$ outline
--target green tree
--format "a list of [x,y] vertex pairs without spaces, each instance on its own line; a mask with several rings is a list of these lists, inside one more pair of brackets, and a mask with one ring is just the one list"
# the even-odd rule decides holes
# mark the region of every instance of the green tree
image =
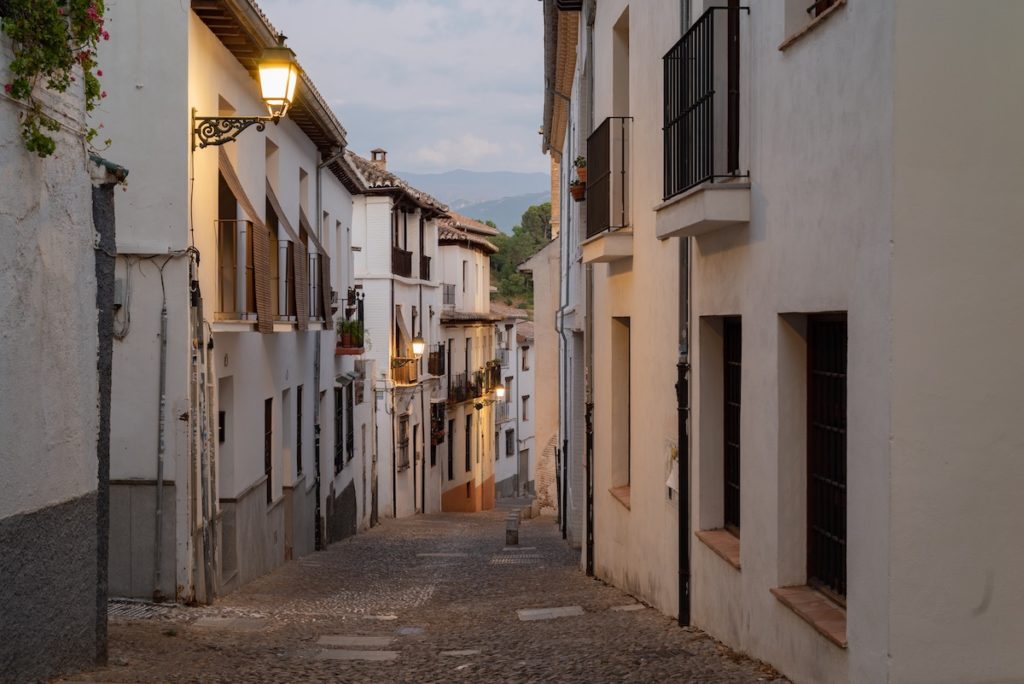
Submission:
[[551,210],[550,203],[531,206],[523,213],[520,224],[514,227],[511,235],[500,234],[491,239],[499,251],[491,257],[492,282],[497,289],[496,299],[509,304],[531,309],[533,305],[533,296],[532,283],[526,275],[518,271],[518,266],[535,254],[549,241]]

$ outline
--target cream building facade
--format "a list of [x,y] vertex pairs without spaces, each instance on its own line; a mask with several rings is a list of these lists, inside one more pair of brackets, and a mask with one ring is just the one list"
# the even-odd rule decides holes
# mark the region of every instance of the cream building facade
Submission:
[[[1024,571],[1024,556],[1005,543],[1023,508],[1014,490],[1024,436],[1013,408],[1019,364],[1012,340],[1023,321],[1004,296],[1021,288],[1020,234],[1011,228],[1022,201],[1013,188],[1021,144],[1016,129],[1024,97],[1001,84],[1022,56],[1012,28],[1024,17],[1016,3],[894,2],[750,2],[546,2],[545,11],[576,24],[575,61],[566,129],[560,152],[563,189],[577,174],[564,160],[587,157],[586,219],[578,238],[567,239],[573,205],[562,199],[562,240],[574,243],[593,274],[588,338],[593,415],[592,552],[583,556],[596,575],[742,651],[771,663],[796,682],[924,682],[1015,681],[1024,675],[1016,639],[1023,631],[1021,596],[1010,579]],[[985,96],[964,102],[952,94],[980,90]],[[557,115],[545,117],[546,134],[560,126]]]
[[440,222],[439,244],[444,288],[441,319],[446,358],[444,365],[446,404],[442,424],[438,424],[435,431],[439,438],[442,511],[473,512],[493,509],[495,502],[496,418],[500,405],[494,391],[501,381],[501,362],[496,352],[494,323],[501,316],[490,311],[490,255],[498,250],[488,239],[499,233],[496,229],[451,211],[450,216]]

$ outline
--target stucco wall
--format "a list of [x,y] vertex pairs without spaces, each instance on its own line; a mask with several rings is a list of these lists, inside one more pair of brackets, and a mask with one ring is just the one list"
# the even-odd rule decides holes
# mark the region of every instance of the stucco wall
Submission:
[[[1014,2],[975,3],[908,1],[896,3],[893,56],[894,128],[892,351],[892,516],[889,609],[891,682],[1024,681],[1020,637],[1024,632],[1024,599],[1019,580],[1024,572],[1024,556],[1017,541],[1024,508],[1018,485],[1024,478],[1024,431],[1020,419],[1020,330],[1024,320],[1019,298],[1024,282],[1019,256],[1024,252],[1024,239],[1019,228],[1024,202],[1020,189],[1024,100],[1019,88],[1009,87],[1024,56],[1017,29],[1024,20],[1024,7]],[[984,92],[980,99],[950,97],[950,93]]]

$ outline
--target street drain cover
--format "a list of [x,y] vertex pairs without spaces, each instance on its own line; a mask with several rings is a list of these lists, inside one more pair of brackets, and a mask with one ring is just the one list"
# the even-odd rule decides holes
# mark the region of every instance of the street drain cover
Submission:
[[538,554],[519,554],[507,556],[495,556],[491,558],[490,565],[508,565],[531,564],[536,564],[540,563],[542,556]]
[[168,614],[170,612],[170,608],[166,606],[140,601],[118,600],[110,600],[108,603],[108,617],[135,620],[140,620],[153,618]]

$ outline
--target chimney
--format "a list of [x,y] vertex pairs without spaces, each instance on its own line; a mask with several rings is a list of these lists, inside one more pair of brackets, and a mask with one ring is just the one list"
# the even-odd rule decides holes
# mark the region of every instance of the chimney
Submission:
[[376,148],[371,151],[371,161],[383,170],[386,170],[387,166],[387,151],[381,148]]

